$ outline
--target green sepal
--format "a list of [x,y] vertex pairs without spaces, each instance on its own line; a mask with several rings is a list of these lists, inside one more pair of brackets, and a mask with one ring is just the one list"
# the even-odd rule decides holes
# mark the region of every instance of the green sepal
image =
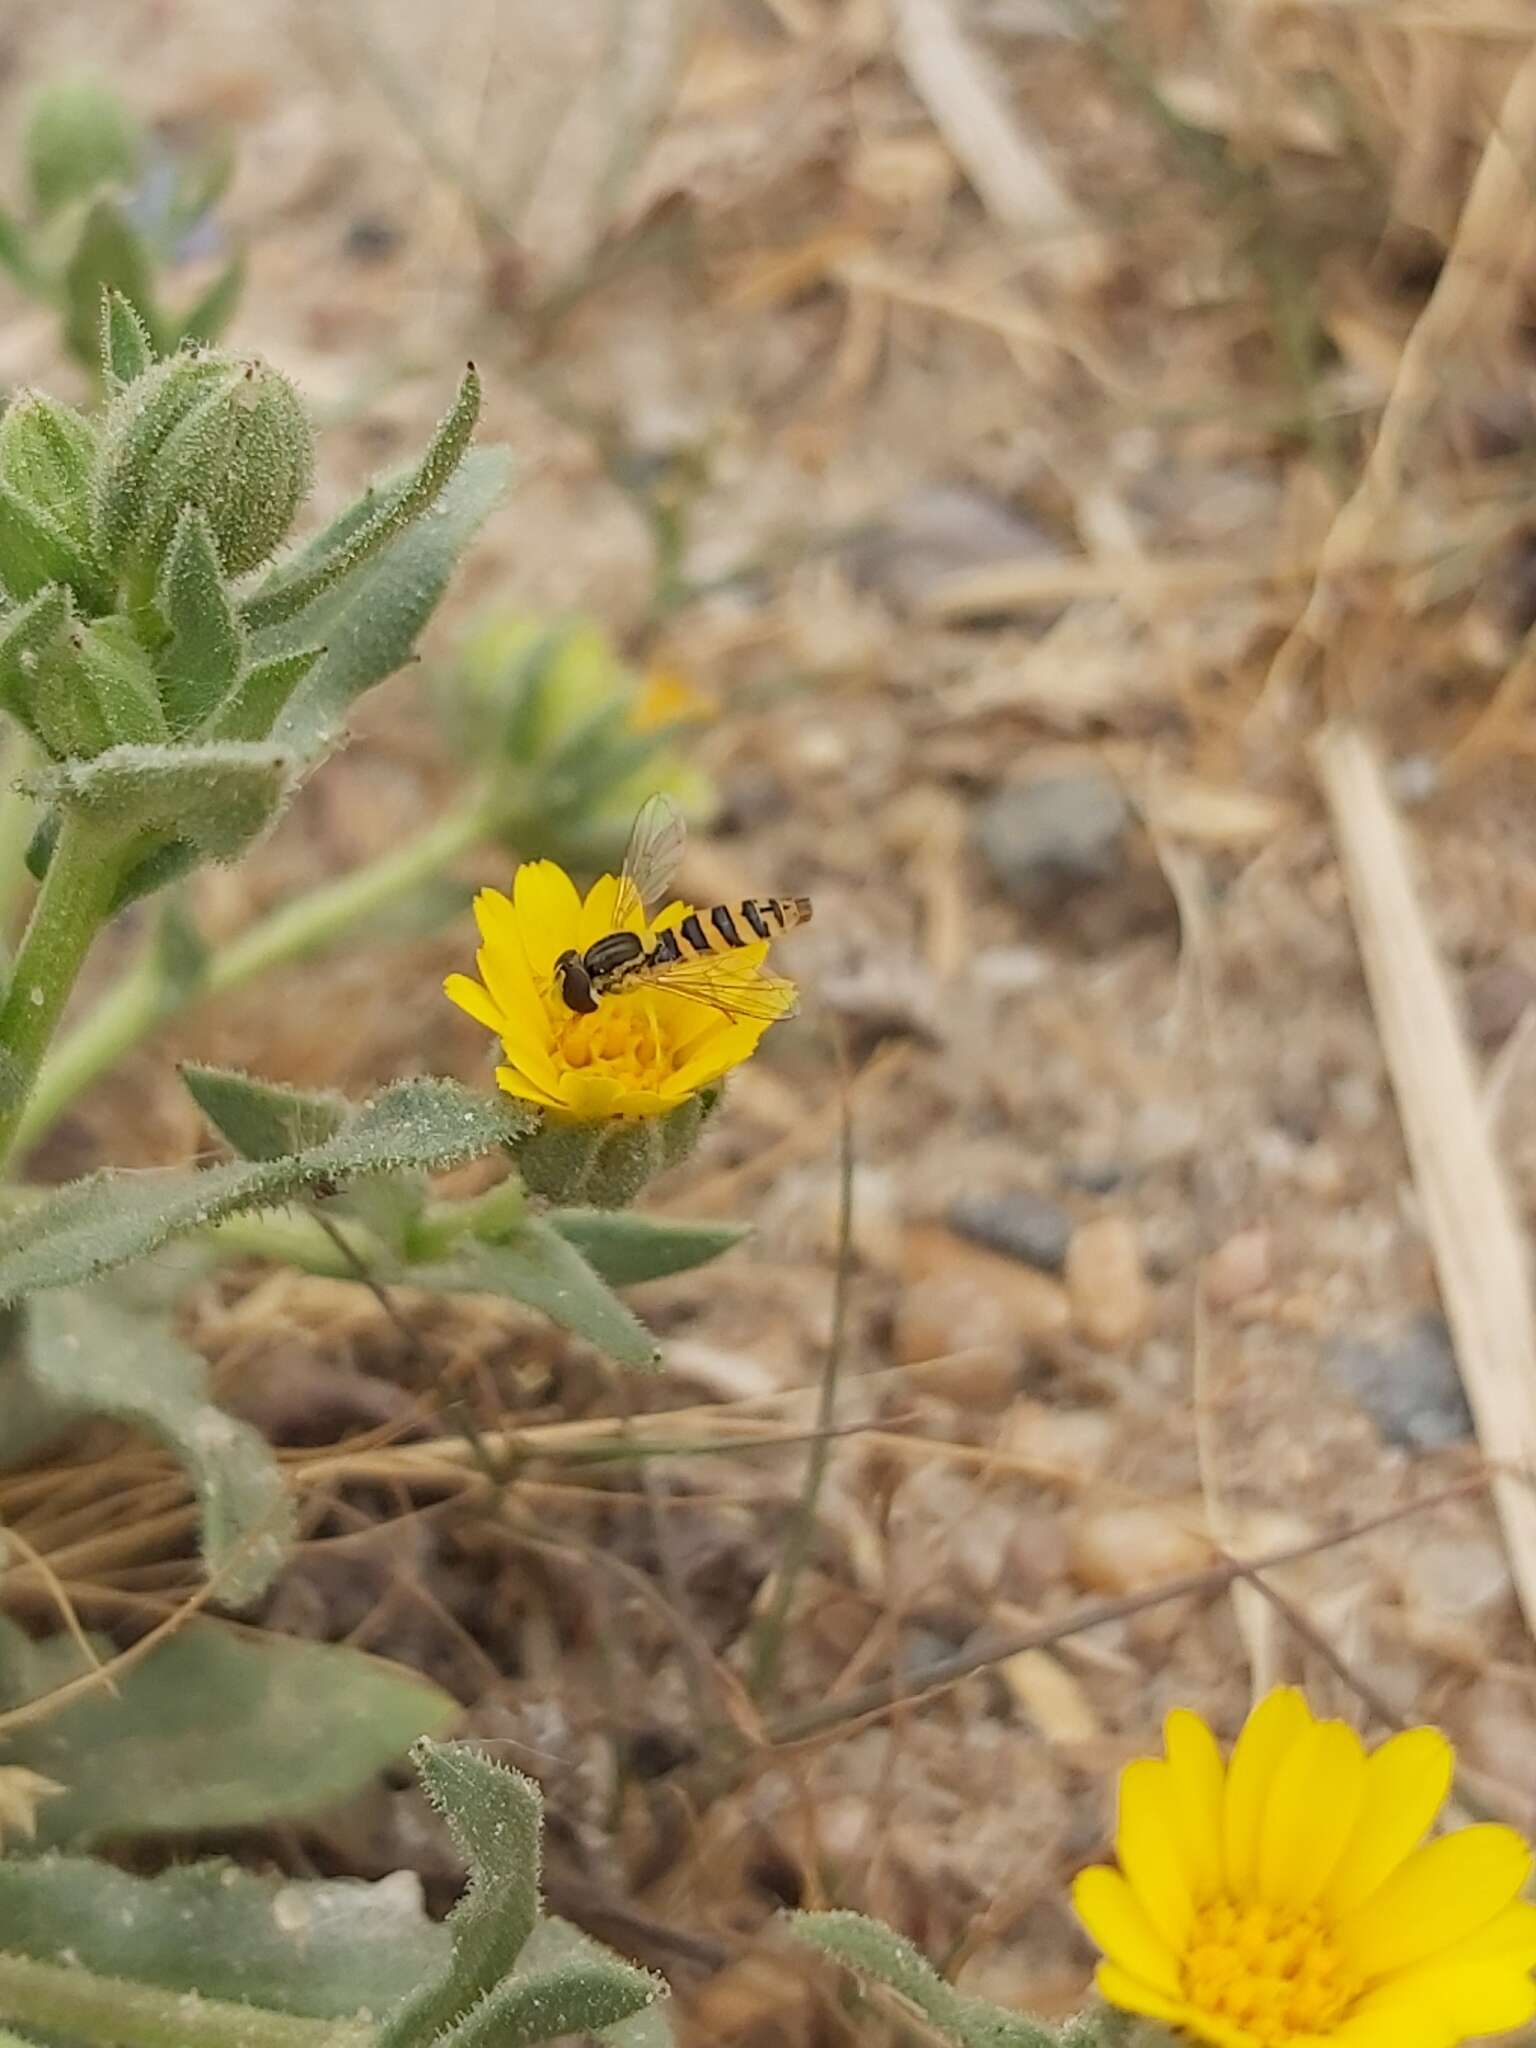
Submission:
[[104,380],[109,391],[114,391],[136,381],[153,367],[157,359],[156,349],[148,328],[131,302],[118,290],[110,288],[103,292],[99,318],[100,361]]
[[687,1098],[666,1115],[620,1120],[575,1121],[552,1114],[542,1117],[536,1130],[517,1147],[517,1165],[529,1189],[562,1206],[577,1204],[601,1210],[626,1208],[651,1178],[684,1160],[693,1147],[718,1091]]
[[89,549],[89,492],[97,445],[97,430],[83,414],[41,392],[28,390],[16,392],[0,421],[0,478],[34,507],[44,512],[83,550]]
[[403,483],[385,494],[370,515],[347,530],[345,538],[328,553],[309,557],[296,566],[278,568],[244,606],[245,621],[252,630],[264,630],[291,621],[431,508],[464,458],[480,411],[481,391],[479,376],[472,364],[467,369],[452,407],[437,429],[419,465]]
[[552,1211],[545,1220],[568,1240],[609,1286],[624,1287],[691,1270],[718,1257],[750,1235],[750,1225],[658,1217],[613,1210],[571,1208]]
[[9,481],[0,480],[0,581],[11,598],[21,604],[49,585],[68,585],[90,610],[103,606],[108,595],[106,582],[84,546],[74,538],[52,513],[27,498]]
[[98,359],[102,298],[107,289],[119,292],[133,304],[153,332],[157,329],[153,258],[143,238],[131,224],[115,198],[103,195],[89,207],[74,248],[65,265],[63,275],[65,341],[71,353],[82,364],[93,369]]
[[145,148],[143,129],[117,95],[91,78],[83,77],[56,81],[39,91],[27,115],[23,135],[25,173],[33,207],[44,218],[107,185],[130,185],[139,173]]
[[223,743],[192,746],[114,745],[91,761],[65,763],[54,771],[47,788],[54,801],[96,823],[122,841],[151,836],[187,841],[206,859],[227,860],[243,850],[274,819],[286,799],[293,766],[291,755],[268,744]]
[[73,599],[67,587],[56,585],[43,590],[5,618],[0,633],[0,704],[32,735],[48,746],[36,720],[36,685],[43,658],[62,640],[73,620]]
[[83,627],[72,627],[68,640],[78,675],[69,677],[64,687],[78,686],[82,702],[89,706],[94,728],[90,742],[75,749],[78,754],[98,755],[118,745],[158,745],[170,736],[159,700],[153,666],[124,620],[114,615]]
[[333,1138],[347,1119],[351,1105],[339,1094],[288,1088],[228,1069],[188,1064],[180,1069],[182,1081],[210,1123],[242,1158],[268,1161],[300,1152]]
[[205,725],[206,736],[212,739],[250,741],[267,738],[290,700],[328,650],[322,646],[310,646],[256,662],[246,669],[225,701],[211,715]]
[[181,735],[205,724],[225,700],[240,674],[245,654],[245,634],[228,589],[206,513],[199,506],[187,505],[181,513],[162,567],[157,596],[158,610],[172,634],[171,644],[160,657],[161,699],[172,731]]

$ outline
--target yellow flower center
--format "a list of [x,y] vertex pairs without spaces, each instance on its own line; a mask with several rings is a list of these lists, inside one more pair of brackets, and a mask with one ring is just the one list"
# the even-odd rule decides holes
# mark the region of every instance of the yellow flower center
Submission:
[[1243,2029],[1265,2048],[1282,2048],[1297,2037],[1326,2033],[1339,2021],[1361,1987],[1359,1977],[1342,1952],[1322,1916],[1314,1910],[1297,1911],[1253,1901],[1237,1903],[1223,1897],[1198,1911],[1184,1958],[1184,1994],[1194,2010]]
[[554,1058],[568,1068],[599,1073],[637,1089],[657,1089],[682,1062],[659,1033],[654,1017],[646,1005],[613,997],[603,1000],[594,1014],[572,1014],[562,1009],[554,1022]]

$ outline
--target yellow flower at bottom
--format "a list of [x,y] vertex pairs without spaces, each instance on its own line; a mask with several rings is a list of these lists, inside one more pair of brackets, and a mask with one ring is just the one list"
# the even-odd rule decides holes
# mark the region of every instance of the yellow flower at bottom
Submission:
[[1451,1782],[1452,1750],[1438,1730],[1420,1727],[1395,1736],[1370,1753],[1346,1724],[1314,1718],[1298,1690],[1274,1690],[1252,1711],[1226,1764],[1206,1723],[1188,1711],[1174,1711],[1165,1724],[1166,1757],[1135,1760],[1122,1772],[1115,1848],[1119,1866],[1085,1869],[1073,1887],[1077,1914],[1104,1955],[1095,1982],[1106,2000],[1222,2048],[1440,2048],[1523,2025],[1536,2016],[1536,1906],[1518,1898],[1532,1870],[1532,1853],[1520,1834],[1500,1824],[1473,1825],[1424,1844]]
[[[582,898],[563,868],[548,860],[522,864],[515,873],[512,898],[489,888],[476,896],[475,915],[482,943],[476,959],[480,981],[454,973],[443,984],[448,998],[501,1039],[507,1062],[496,1070],[501,1089],[557,1116],[580,1121],[659,1116],[672,1111],[751,1055],[772,1018],[739,1018],[655,984],[604,995],[590,1015],[571,1012],[560,994],[553,963],[568,948],[581,953],[616,929],[631,929],[647,943],[688,915],[689,905],[672,903],[649,924],[637,912],[621,925],[616,917],[620,884],[613,875],[602,876]],[[757,942],[711,960],[709,974],[725,991],[734,983],[764,987],[760,973],[768,946]],[[785,1008],[792,992],[782,983]]]

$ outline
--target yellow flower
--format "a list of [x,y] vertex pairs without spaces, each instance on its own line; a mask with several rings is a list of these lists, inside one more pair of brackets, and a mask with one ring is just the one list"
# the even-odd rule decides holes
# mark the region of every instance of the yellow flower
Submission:
[[[738,1018],[659,986],[641,986],[603,996],[592,1014],[573,1013],[563,1001],[554,974],[554,961],[569,948],[582,952],[617,928],[633,929],[646,943],[687,916],[691,906],[673,902],[649,924],[637,912],[621,927],[616,918],[619,884],[614,875],[601,876],[583,899],[562,867],[546,860],[522,864],[515,873],[512,898],[488,888],[476,897],[475,914],[482,942],[477,958],[480,982],[455,973],[443,985],[452,1001],[501,1039],[508,1063],[496,1069],[500,1088],[566,1120],[633,1119],[667,1114],[751,1055],[772,1018]],[[732,982],[752,984],[760,1002],[766,943],[754,943],[710,962],[711,979],[728,990]],[[793,991],[784,982],[781,1001],[787,1009]]]
[[1532,1852],[1514,1829],[1492,1824],[1467,1827],[1422,1846],[1451,1783],[1452,1750],[1438,1730],[1422,1727],[1394,1736],[1371,1753],[1344,1723],[1315,1719],[1298,1690],[1272,1691],[1251,1713],[1225,1767],[1210,1728],[1192,1712],[1174,1711],[1165,1724],[1166,1758],[1139,1758],[1121,1774],[1116,1850],[1120,1868],[1085,1869],[1073,1887],[1076,1911],[1104,1955],[1095,1979],[1104,1999],[1224,2048],[1439,2048],[1522,2025],[1536,2015],[1536,1906],[1518,1899],[1532,1869]]

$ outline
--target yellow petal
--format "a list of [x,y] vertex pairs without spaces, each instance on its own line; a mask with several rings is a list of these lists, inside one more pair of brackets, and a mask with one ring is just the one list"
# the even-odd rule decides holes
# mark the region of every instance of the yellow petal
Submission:
[[1481,1963],[1445,1968],[1434,1964],[1393,1977],[1382,1989],[1379,2005],[1362,2000],[1363,2011],[1371,2017],[1391,2016],[1410,2029],[1423,2016],[1433,2015],[1443,2040],[1458,2042],[1523,2026],[1536,2016],[1536,1985],[1527,1971]]
[[502,1012],[481,985],[461,973],[448,975],[442,987],[447,998],[476,1021],[496,1035],[500,1037],[503,1021]]
[[566,1069],[559,1072],[560,1105],[568,1115],[580,1121],[603,1120],[623,1114],[622,1102],[625,1092],[625,1084],[611,1076],[586,1069]]
[[1262,1821],[1279,1764],[1286,1751],[1312,1724],[1312,1716],[1299,1689],[1284,1687],[1273,1690],[1252,1709],[1236,1743],[1227,1769],[1223,1818],[1223,1853],[1229,1888],[1238,1899],[1251,1895],[1256,1882]]
[[1150,2017],[1219,2048],[1262,2048],[1260,2041],[1247,2030],[1199,2012],[1181,2000],[1172,2000],[1111,1960],[1100,1964],[1095,1974],[1095,1985],[1104,2000],[1124,2010]]
[[1436,1959],[1437,1964],[1450,1967],[1476,1962],[1499,1962],[1526,1971],[1536,1968],[1536,1905],[1522,1898],[1506,1908],[1485,1925]]
[[1366,1757],[1359,1735],[1340,1721],[1313,1722],[1281,1757],[1261,1819],[1257,1879],[1260,1895],[1272,1904],[1303,1910],[1316,1902],[1354,1831],[1362,1802]]
[[1418,1848],[1365,1903],[1338,1921],[1338,1937],[1366,1975],[1373,1979],[1427,1960],[1484,1927],[1512,1903],[1531,1874],[1532,1852],[1512,1827],[1480,1823]]
[[1222,1807],[1225,1773],[1217,1741],[1205,1722],[1197,1714],[1178,1708],[1167,1715],[1163,1729],[1169,1768],[1177,1789],[1178,1805],[1192,1887],[1197,1900],[1212,1897],[1221,1890],[1224,1882],[1222,1855]]
[[1156,1930],[1123,1876],[1117,1870],[1097,1865],[1080,1872],[1072,1887],[1072,1903],[1086,1930],[1105,1955],[1148,1984],[1176,2000],[1180,1990],[1179,1967],[1174,1954]]
[[582,903],[567,873],[551,860],[521,863],[514,876],[513,897],[517,928],[535,981],[546,981],[552,976],[554,961],[561,952],[577,945]]
[[496,1067],[495,1075],[498,1085],[504,1092],[544,1108],[559,1107],[558,1099],[510,1064]]
[[1449,1790],[1453,1771],[1453,1752],[1447,1739],[1436,1729],[1426,1727],[1409,1730],[1388,1739],[1366,1761],[1362,1804],[1354,1835],[1324,1891],[1322,1903],[1331,1914],[1342,1914],[1363,1903],[1424,1839]]
[[556,1066],[549,1014],[535,990],[520,944],[510,948],[488,943],[477,952],[476,963],[485,984],[502,1015],[501,1037],[509,1059],[550,1093],[557,1088]]
[[1095,1986],[1105,2000],[1123,2010],[1140,2014],[1173,2024],[1182,2024],[1188,2017],[1188,2009],[1182,2000],[1167,1996],[1115,1962],[1107,1960],[1099,1964],[1095,1974]]
[[710,1084],[751,1055],[767,1026],[753,1020],[733,1024],[701,1043],[694,1056],[672,1075],[666,1083],[666,1092],[674,1102]]
[[1182,1952],[1195,1911],[1179,1822],[1175,1782],[1164,1760],[1145,1758],[1133,1761],[1121,1772],[1115,1847],[1119,1864],[1155,1929],[1177,1954]]

